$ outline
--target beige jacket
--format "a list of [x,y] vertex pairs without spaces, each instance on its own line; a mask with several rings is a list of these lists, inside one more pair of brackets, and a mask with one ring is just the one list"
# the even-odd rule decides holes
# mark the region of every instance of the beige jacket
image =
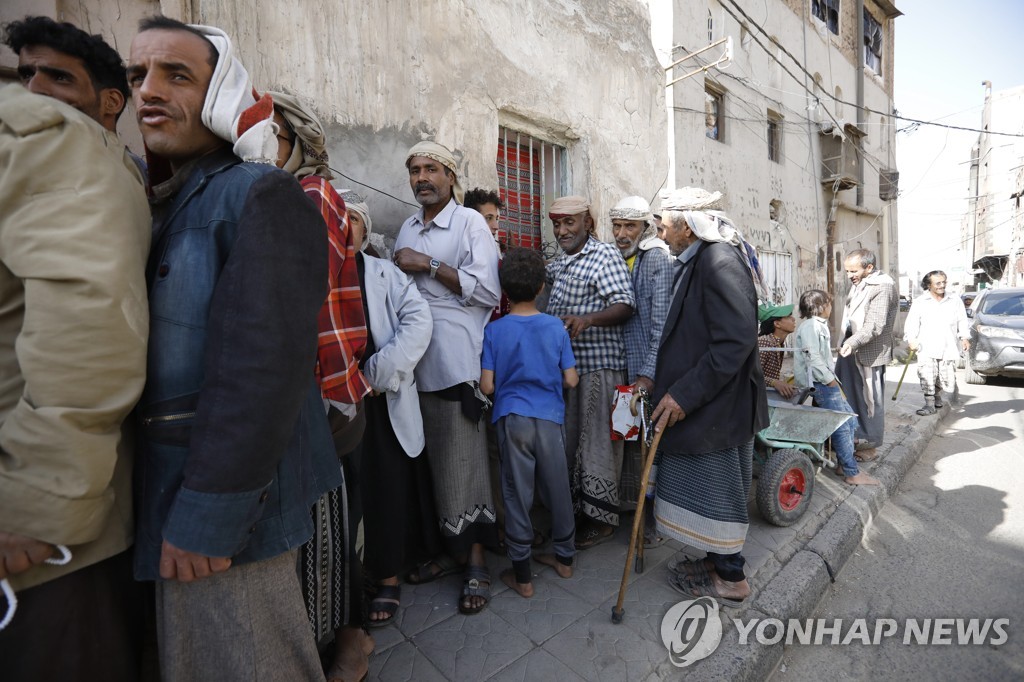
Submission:
[[150,242],[150,217],[142,177],[120,140],[87,116],[54,99],[30,93],[18,84],[0,89],[0,530],[69,546],[74,557],[68,566],[41,565],[11,579],[15,589],[36,585],[118,553],[132,544],[131,451],[122,434],[122,424],[142,392],[145,376],[148,311],[144,272]]

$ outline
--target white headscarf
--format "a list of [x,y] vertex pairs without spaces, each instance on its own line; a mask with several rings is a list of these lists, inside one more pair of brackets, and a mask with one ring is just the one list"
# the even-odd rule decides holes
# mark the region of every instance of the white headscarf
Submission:
[[358,214],[361,218],[365,228],[362,242],[358,249],[363,250],[370,242],[370,235],[372,231],[372,221],[370,215],[369,210],[364,198],[353,190],[343,189],[338,193],[344,201],[348,212]]
[[418,156],[429,158],[439,162],[454,174],[455,179],[452,189],[453,196],[458,204],[463,204],[465,191],[461,184],[456,161],[453,152],[443,145],[427,139],[418,143],[409,150],[406,162],[406,168],[413,157]]
[[234,46],[226,33],[219,28],[191,23],[190,27],[202,34],[214,47],[218,55],[217,63],[213,72],[201,115],[202,123],[217,136],[232,143],[235,155],[245,161],[276,164],[278,146],[276,136],[278,129],[273,120],[273,101],[267,94],[257,99],[249,74],[235,55]]
[[662,212],[673,211],[682,212],[689,227],[700,240],[711,242],[726,242],[738,247],[742,245],[743,240],[738,230],[729,218],[720,210],[722,194],[718,192],[710,193],[701,188],[685,187],[665,194],[662,198]]
[[722,196],[721,192],[710,193],[701,188],[686,187],[662,194],[661,211],[666,212],[682,212],[688,226],[701,241],[727,243],[739,249],[751,273],[752,279],[759,299],[765,301],[771,300],[754,248],[744,240],[739,230],[727,215],[720,211]]

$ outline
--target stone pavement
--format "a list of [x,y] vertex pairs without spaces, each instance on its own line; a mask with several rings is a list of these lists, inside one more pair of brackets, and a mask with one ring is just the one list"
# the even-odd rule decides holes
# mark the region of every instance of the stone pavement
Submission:
[[660,635],[661,621],[667,609],[685,598],[668,586],[668,562],[684,549],[673,541],[647,553],[644,573],[631,572],[623,622],[617,625],[610,621],[622,576],[632,515],[623,515],[623,524],[611,541],[578,554],[574,577],[561,580],[551,568],[534,563],[535,596],[527,601],[502,584],[497,574],[510,565],[507,558],[487,554],[493,580],[491,604],[478,615],[464,616],[456,612],[462,577],[454,575],[422,586],[402,585],[402,605],[392,626],[372,630],[377,650],[371,658],[369,680],[414,681],[651,680],[676,679],[684,674],[699,679],[765,679],[782,656],[782,646],[741,645],[729,617],[808,617],[829,585],[829,576],[837,573],[858,544],[864,528],[929,441],[942,415],[922,419],[913,413],[922,403],[915,368],[911,366],[897,402],[890,401],[902,368],[894,366],[887,371],[886,436],[878,461],[865,467],[884,482],[883,488],[855,489],[845,485],[832,472],[818,472],[810,508],[800,521],[785,529],[763,522],[751,499],[750,529],[744,553],[754,594],[742,610],[721,610],[725,633],[721,646],[709,657],[683,670],[672,665]]

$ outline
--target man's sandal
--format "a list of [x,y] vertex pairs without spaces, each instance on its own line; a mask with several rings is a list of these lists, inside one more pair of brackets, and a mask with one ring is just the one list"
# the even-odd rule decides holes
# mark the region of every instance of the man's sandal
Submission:
[[[486,566],[467,565],[465,572],[461,596],[458,607],[461,614],[472,615],[481,612],[489,602],[490,596],[491,577]],[[472,597],[479,597],[483,599],[482,603],[475,607],[468,603]]]
[[713,566],[708,559],[693,560],[686,558],[669,564],[668,567],[677,577],[684,578],[689,578],[696,581],[705,581],[710,579]]
[[585,550],[596,546],[612,539],[615,529],[610,526],[601,526],[593,525],[588,527],[581,533],[577,534],[574,542],[576,550]]
[[405,576],[405,581],[410,584],[417,585],[428,583],[443,577],[454,574],[460,571],[462,567],[458,564],[450,557],[446,555],[441,555],[435,559],[426,561],[418,565]]
[[671,587],[682,594],[693,598],[704,597],[709,597],[714,599],[720,604],[727,607],[734,608],[741,606],[747,598],[738,599],[721,595],[716,588],[712,580],[698,581],[674,574],[669,581]]
[[366,618],[367,627],[375,628],[387,626],[391,624],[398,609],[400,604],[401,589],[399,585],[378,585],[376,594],[371,601],[368,608],[368,613],[384,613],[388,617],[374,620],[375,619]]

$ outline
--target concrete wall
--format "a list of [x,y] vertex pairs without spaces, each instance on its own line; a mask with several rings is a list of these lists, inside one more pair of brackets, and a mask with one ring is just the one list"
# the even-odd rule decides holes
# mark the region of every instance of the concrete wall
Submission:
[[[54,12],[93,32],[103,33],[125,56],[139,17],[158,11],[182,20],[216,25],[229,32],[258,89],[288,89],[313,102],[327,129],[332,166],[351,178],[337,177],[335,185],[360,190],[369,200],[376,230],[393,235],[403,220],[415,210],[404,166],[406,152],[415,142],[430,137],[458,149],[464,186],[497,187],[496,159],[499,125],[507,125],[568,148],[571,192],[590,195],[605,235],[609,230],[606,211],[625,195],[654,196],[667,175],[666,116],[660,68],[649,39],[650,24],[646,4],[637,0],[606,0],[600,4],[576,0],[430,0],[418,3],[382,0],[357,3],[340,0],[122,0],[115,4],[102,0],[57,1]],[[129,141],[138,139],[134,131],[125,131]],[[399,197],[394,199],[359,184]],[[1,17],[9,20],[6,2]]]
[[[862,32],[862,21],[853,22],[853,1],[843,0],[839,36],[834,36],[810,15],[809,0],[738,0],[750,21],[725,0],[704,3],[664,0],[650,1],[653,27],[674,26],[672,37],[656,30],[651,36],[663,65],[709,44],[708,17],[712,18],[712,40],[732,35],[735,55],[731,65],[692,77],[673,86],[667,94],[671,121],[671,152],[675,186],[696,185],[724,192],[726,210],[742,228],[749,241],[762,251],[787,252],[793,255],[794,273],[791,301],[807,288],[825,288],[826,274],[821,256],[826,244],[826,226],[833,207],[833,193],[821,184],[819,131],[823,123],[856,123],[856,107],[837,103],[825,93],[829,92],[852,104],[856,97],[856,80],[863,72],[861,51],[852,49]],[[839,256],[860,247],[876,250],[891,275],[897,275],[895,208],[879,199],[878,169],[895,169],[893,120],[868,112],[865,122],[864,156],[866,160],[861,206],[855,189],[841,191],[835,196],[836,251]],[[865,107],[881,112],[892,111],[891,83],[893,30],[891,21],[887,22],[882,77],[865,75]],[[725,119],[722,140],[714,141],[705,136],[704,99],[706,83],[724,92]],[[782,142],[780,163],[768,159],[767,126],[769,111],[781,116]],[[788,49],[816,78],[808,77],[754,26],[756,22]],[[719,57],[720,47],[674,69],[673,78]],[[835,276],[837,297],[846,294],[846,279],[839,262]],[[796,82],[757,43],[758,39],[799,78]],[[780,208],[774,223],[771,218],[773,200]],[[871,1],[865,0],[870,11],[878,11]]]

